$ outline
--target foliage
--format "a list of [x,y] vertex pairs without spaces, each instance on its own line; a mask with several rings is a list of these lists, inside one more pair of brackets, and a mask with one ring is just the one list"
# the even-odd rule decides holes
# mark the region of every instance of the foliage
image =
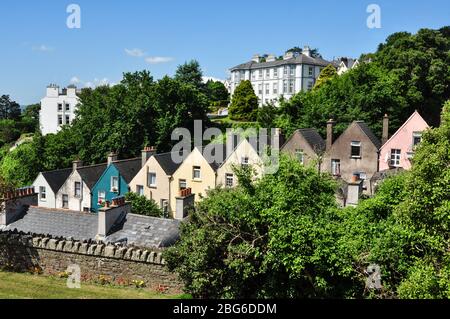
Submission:
[[215,81],[209,80],[206,84],[206,90],[207,94],[210,104],[213,104],[218,102],[223,105],[223,104],[227,105],[229,100],[229,95],[228,91],[223,83],[219,81]]
[[203,73],[200,67],[199,61],[194,60],[190,60],[192,61],[187,62],[182,65],[179,65],[176,71],[174,79],[184,83],[194,85],[197,89],[201,90],[204,88],[203,77]]
[[251,82],[247,80],[244,80],[237,86],[232,97],[231,104],[229,108],[229,115],[232,120],[245,121],[252,121],[256,119],[257,112],[258,108],[258,98],[254,92]]
[[278,110],[277,107],[272,104],[265,104],[260,108],[258,110],[257,117],[257,121],[260,127],[269,129],[275,127],[275,121],[277,114]]
[[208,298],[265,298],[308,297],[312,298],[350,296],[354,294],[354,287],[362,291],[364,286],[360,284],[352,267],[352,261],[345,250],[341,250],[335,239],[343,235],[338,222],[340,218],[334,203],[334,182],[310,168],[306,168],[293,159],[283,156],[280,162],[280,168],[276,174],[264,176],[259,182],[249,183],[248,173],[239,174],[239,186],[235,189],[223,189],[213,190],[205,200],[201,202],[188,223],[182,225],[181,241],[174,247],[169,249],[165,257],[170,269],[178,271],[186,286],[186,290],[195,297]]
[[11,101],[9,95],[3,95],[1,96],[0,97],[0,120],[8,119],[15,120],[19,119],[21,112],[20,105],[14,101]]
[[320,87],[324,84],[338,75],[337,72],[336,68],[331,64],[330,64],[321,71],[314,87],[314,89],[316,89]]
[[131,192],[126,194],[126,200],[130,202],[132,207],[132,212],[135,214],[148,216],[159,217],[163,217],[163,212],[159,208],[154,200],[148,199],[144,196],[141,196],[135,193]]

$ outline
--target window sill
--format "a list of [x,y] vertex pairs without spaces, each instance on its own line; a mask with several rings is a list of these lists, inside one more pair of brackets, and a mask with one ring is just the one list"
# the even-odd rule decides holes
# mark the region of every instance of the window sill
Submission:
[[362,157],[360,156],[352,156],[349,158],[354,159],[362,159]]
[[202,182],[202,179],[195,178],[191,180],[193,181],[191,182],[198,182],[196,183],[201,182]]

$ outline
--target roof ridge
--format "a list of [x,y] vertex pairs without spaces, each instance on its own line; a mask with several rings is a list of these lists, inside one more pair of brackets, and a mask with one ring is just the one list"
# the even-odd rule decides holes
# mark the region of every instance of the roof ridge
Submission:
[[69,168],[59,169],[58,169],[47,171],[40,172],[43,173],[49,173],[61,171],[68,170],[72,170],[72,169],[70,166]]
[[137,157],[135,158],[125,159],[113,161],[112,163],[117,163],[129,161],[138,160],[138,159],[140,160],[143,158],[141,157]]
[[96,164],[84,166],[79,167],[78,170],[82,169],[91,168],[104,165],[107,165],[107,163],[103,163],[99,164]]

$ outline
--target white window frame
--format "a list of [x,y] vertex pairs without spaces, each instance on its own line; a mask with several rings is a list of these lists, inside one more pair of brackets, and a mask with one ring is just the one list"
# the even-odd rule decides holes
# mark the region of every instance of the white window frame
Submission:
[[155,172],[148,172],[147,175],[147,186],[153,188],[157,186],[157,177]]
[[[119,191],[119,177],[117,176],[111,176],[111,182],[110,186],[111,186],[110,188],[111,192],[118,193]],[[114,181],[118,182],[117,183],[117,185],[118,186],[114,187]]]
[[43,202],[47,201],[46,194],[46,187],[44,186],[40,186],[39,189],[39,195],[40,201],[45,201]]
[[278,83],[273,83],[273,94],[278,94]]
[[[69,207],[69,195],[67,194],[62,194],[62,208],[64,209],[68,209]],[[67,198],[67,205],[65,205],[65,198]]]
[[262,84],[258,84],[258,94],[261,95],[263,94],[263,85]]
[[308,73],[309,76],[312,77],[314,76],[314,67],[309,66]]
[[270,85],[271,84],[267,83],[265,85],[265,94],[268,95],[270,94]]
[[[77,181],[75,181],[74,184],[74,197],[76,198],[80,198],[81,196],[81,191],[82,187],[81,186],[81,182]],[[77,188],[77,185],[79,185],[79,188]],[[77,192],[78,189],[78,194]]]
[[341,176],[341,161],[338,159],[332,159],[331,162],[331,167],[332,175],[335,176]]
[[[185,179],[179,179],[178,181],[178,185],[180,190],[185,189],[187,189],[187,180]],[[184,187],[180,186],[183,184],[184,184]]]
[[[201,180],[201,167],[199,166],[193,166],[192,172],[192,176],[193,180]],[[198,177],[197,175],[198,172]]]
[[102,190],[99,190],[97,196],[98,194],[98,203],[102,202],[102,203],[106,201],[106,191]]
[[273,74],[274,78],[278,78],[278,69],[276,68],[273,69]]
[[142,185],[136,185],[136,193],[140,196],[144,196],[144,186]]
[[401,153],[402,153],[401,149],[391,149],[390,154],[390,166],[395,167],[400,167],[401,163]]
[[304,150],[302,149],[296,149],[295,151],[295,155],[298,160],[299,160],[302,165],[304,165],[304,155],[305,157]]
[[234,174],[230,173],[226,173],[225,176],[225,186],[230,188],[234,186]]
[[241,159],[241,165],[245,165],[245,166],[249,165],[249,157],[247,156],[242,156]]
[[[358,159],[362,157],[361,155],[362,151],[362,143],[359,141],[352,141],[351,144],[351,150],[350,154],[351,158],[358,158]],[[353,155],[353,147],[359,147],[359,155]]]

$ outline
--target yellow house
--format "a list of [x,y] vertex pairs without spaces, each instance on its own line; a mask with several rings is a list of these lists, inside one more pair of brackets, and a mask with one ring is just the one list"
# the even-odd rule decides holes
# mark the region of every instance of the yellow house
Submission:
[[[195,194],[195,202],[199,201],[203,198],[207,196],[207,191],[215,188],[216,184],[216,173],[223,159],[214,159],[207,155],[203,155],[198,148],[194,148],[194,150],[185,158],[183,162],[173,174],[170,186],[170,207],[175,208],[176,206],[176,198],[180,196],[180,191],[186,189],[190,188],[192,193]],[[224,145],[217,146],[223,150]]]
[[159,154],[155,154],[150,156],[136,176],[133,179],[130,183],[130,187],[131,191],[144,196],[149,199],[153,199],[162,210],[167,213],[172,212],[174,208],[171,201],[171,190],[170,185],[174,172],[179,168],[180,164],[175,163],[172,159],[172,153],[163,153]]
[[241,165],[248,165],[252,167],[255,174],[254,179],[260,178],[262,175],[264,167],[263,166],[263,161],[256,150],[248,140],[244,138],[238,145],[234,150],[226,159],[221,165],[217,171],[217,186],[233,187],[237,185],[237,179],[234,172],[233,167]]

